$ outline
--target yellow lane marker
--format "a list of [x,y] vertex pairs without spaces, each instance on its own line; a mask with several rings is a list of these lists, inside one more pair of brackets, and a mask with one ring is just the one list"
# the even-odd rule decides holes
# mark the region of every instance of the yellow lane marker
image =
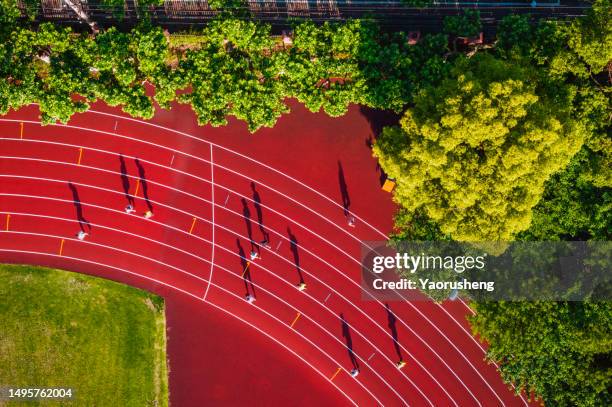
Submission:
[[194,228],[196,223],[196,219],[194,216],[192,224],[189,231],[189,234],[192,234]]
[[330,381],[333,381],[338,374],[339,374],[342,369],[342,368],[339,367],[333,375],[331,376]]
[[247,261],[246,266],[241,275],[241,277],[245,278],[244,277],[251,263],[249,262],[251,261]]
[[290,326],[292,329],[300,317],[302,313],[298,312],[295,318],[291,324]]
[[83,152],[83,148],[79,148],[79,155],[77,163],[77,165],[80,165],[82,160]]
[[10,220],[10,216],[12,215],[8,214],[7,213],[6,222],[6,231],[9,231]]
[[61,241],[59,252],[59,256],[62,256],[64,244],[65,240],[63,238]]
[[136,184],[135,192],[134,193],[134,197],[137,197],[139,190],[140,183],[140,179],[137,179]]
[[24,125],[24,124],[22,121],[20,124],[20,139],[23,139]]

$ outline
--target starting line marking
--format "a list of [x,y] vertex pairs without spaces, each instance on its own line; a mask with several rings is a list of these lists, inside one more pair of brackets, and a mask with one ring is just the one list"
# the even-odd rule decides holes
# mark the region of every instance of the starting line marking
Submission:
[[338,374],[339,374],[342,369],[340,366],[339,368],[337,368],[336,372],[331,376],[330,381],[333,381]]
[[115,121],[114,130],[115,132],[117,129],[118,121]]
[[196,223],[196,217],[193,217],[193,221],[191,226],[189,230],[189,234],[192,234],[194,228]]
[[369,361],[370,360],[375,356],[375,352],[373,353],[369,356],[367,360]]
[[175,154],[173,154],[170,162],[170,166],[172,166],[175,158]]
[[299,311],[296,316],[290,326],[292,328],[293,328],[295,324],[298,320],[300,318],[301,314]]
[[65,239],[62,239],[60,245],[59,252],[59,256],[62,256],[63,250]]
[[275,251],[279,252],[278,251],[283,241],[281,239],[277,245]]
[[331,295],[331,291],[330,294],[329,292],[324,301],[325,304],[327,302]]
[[226,198],[224,202],[224,207],[226,206],[229,200],[230,196],[230,194],[228,193]]

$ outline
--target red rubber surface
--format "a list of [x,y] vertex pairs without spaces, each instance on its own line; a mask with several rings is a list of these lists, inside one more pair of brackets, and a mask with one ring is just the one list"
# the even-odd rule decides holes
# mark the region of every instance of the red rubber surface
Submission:
[[[292,102],[293,113],[282,118],[275,128],[249,134],[244,124],[233,121],[225,128],[198,127],[190,110],[184,106],[159,112],[149,124],[125,117],[118,111],[97,103],[90,112],[75,116],[68,126],[39,126],[37,107],[30,107],[0,118],[0,261],[46,265],[100,276],[134,285],[163,295],[167,301],[171,404],[177,406],[228,405],[247,403],[258,405],[361,405],[510,406],[528,404],[504,385],[494,366],[485,364],[483,347],[471,336],[465,317],[469,310],[462,302],[433,303],[396,301],[389,304],[395,319],[399,350],[407,365],[401,370],[394,365],[400,359],[384,302],[360,300],[359,240],[382,240],[390,230],[395,209],[388,194],[380,190],[379,174],[367,143],[373,131],[367,116],[354,105],[346,116],[336,119],[309,112]],[[261,259],[254,261],[243,279],[244,261],[238,253],[250,253],[249,222],[254,242],[263,240],[251,182],[260,196],[263,230],[270,234],[270,249],[261,248]],[[119,153],[125,158],[130,194],[135,194],[136,215],[122,212],[127,202],[122,186]],[[77,211],[68,182],[73,184],[81,204],[82,216],[91,224],[91,235],[79,242]],[[348,227],[343,211],[339,175],[340,162],[350,201],[350,212],[357,217],[356,228]],[[147,207],[135,158],[140,160],[154,217],[147,220],[142,215]],[[300,280],[292,247],[297,249],[302,277],[309,287],[302,293],[295,286]],[[348,374],[353,367],[349,346],[361,372],[355,379]],[[254,305],[245,301],[246,289],[257,296]],[[251,214],[247,222],[242,198]]]

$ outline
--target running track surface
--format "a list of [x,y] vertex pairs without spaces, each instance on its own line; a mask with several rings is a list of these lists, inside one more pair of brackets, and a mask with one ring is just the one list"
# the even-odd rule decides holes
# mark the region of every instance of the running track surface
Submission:
[[[160,111],[148,123],[126,117],[118,110],[96,103],[90,112],[75,116],[67,126],[40,126],[36,105],[0,118],[0,262],[44,265],[104,277],[149,290],[164,297],[167,305],[171,405],[178,406],[231,405],[246,403],[258,405],[517,406],[528,404],[504,384],[494,366],[484,362],[484,347],[469,334],[468,306],[460,301],[443,303],[362,301],[360,287],[360,240],[383,240],[392,227],[393,206],[390,195],[380,190],[380,175],[368,144],[385,119],[354,107],[341,119],[308,112],[297,103],[291,103],[292,113],[281,118],[276,127],[249,134],[244,124],[233,120],[224,128],[199,127],[187,106],[176,106],[170,111]],[[348,227],[342,204],[357,218],[355,228]],[[245,267],[252,247],[261,251],[261,258]],[[81,242],[74,236],[81,226],[91,235]],[[133,198],[136,214],[125,214],[124,207]],[[149,220],[142,216],[149,206],[155,215]],[[408,363],[401,371],[394,364],[401,358]],[[361,373],[355,379],[348,373],[357,365]],[[270,248],[257,246],[268,234]],[[308,285],[302,293],[295,287],[302,280]],[[252,305],[244,299],[247,292],[257,299]]]

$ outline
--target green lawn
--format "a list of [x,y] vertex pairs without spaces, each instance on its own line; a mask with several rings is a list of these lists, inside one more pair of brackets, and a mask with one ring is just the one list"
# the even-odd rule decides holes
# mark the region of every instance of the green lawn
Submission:
[[131,287],[101,279],[59,270],[25,266],[0,265],[0,386],[59,387],[71,387],[75,390],[73,402],[46,402],[27,404],[53,406],[59,405],[117,407],[138,406],[168,406],[168,398],[164,304],[161,298]]

